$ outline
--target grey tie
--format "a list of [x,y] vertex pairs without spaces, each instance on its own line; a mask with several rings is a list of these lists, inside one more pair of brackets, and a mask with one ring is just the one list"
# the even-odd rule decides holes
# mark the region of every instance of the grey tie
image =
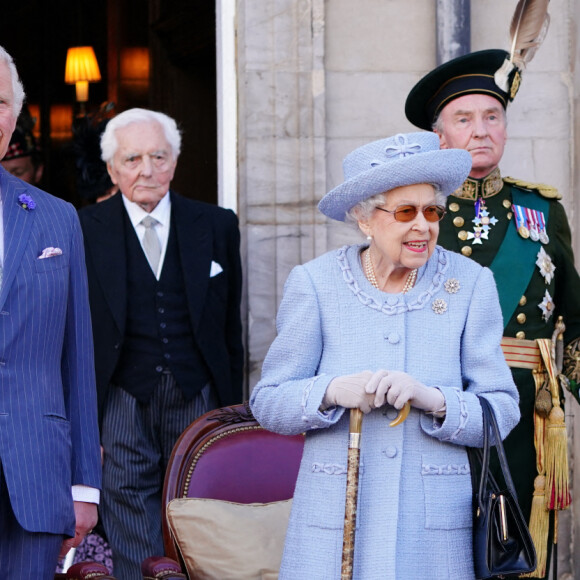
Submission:
[[147,216],[141,220],[141,224],[145,227],[145,232],[143,240],[143,247],[149,263],[154,273],[157,274],[158,267],[161,253],[161,249],[159,239],[155,230],[155,226],[160,222],[151,216]]

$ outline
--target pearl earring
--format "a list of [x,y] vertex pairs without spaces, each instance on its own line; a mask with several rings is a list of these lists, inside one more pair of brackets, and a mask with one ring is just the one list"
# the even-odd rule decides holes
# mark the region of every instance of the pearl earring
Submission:
[[367,235],[366,239],[369,241],[373,241],[371,240],[373,239],[371,235]]

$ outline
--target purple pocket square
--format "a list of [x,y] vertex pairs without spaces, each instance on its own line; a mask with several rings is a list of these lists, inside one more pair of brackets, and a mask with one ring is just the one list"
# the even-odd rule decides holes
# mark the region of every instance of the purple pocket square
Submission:
[[42,252],[38,258],[39,259],[44,259],[62,255],[62,251],[60,248],[56,247],[46,247]]

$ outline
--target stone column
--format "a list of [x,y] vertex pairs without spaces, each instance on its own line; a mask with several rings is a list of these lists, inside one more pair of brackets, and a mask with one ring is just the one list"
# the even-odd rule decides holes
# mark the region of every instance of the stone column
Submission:
[[238,3],[239,97],[239,187],[240,213],[245,234],[245,270],[248,325],[247,357],[250,390],[260,377],[261,365],[267,351],[276,334],[275,319],[285,281],[292,267],[325,252],[326,238],[324,220],[315,207],[325,191],[326,179],[325,144],[324,9],[324,0],[247,0]]
[[437,18],[437,65],[441,64],[460,56],[467,54],[471,52],[471,30],[470,26],[471,12],[471,0],[437,0],[436,10]]

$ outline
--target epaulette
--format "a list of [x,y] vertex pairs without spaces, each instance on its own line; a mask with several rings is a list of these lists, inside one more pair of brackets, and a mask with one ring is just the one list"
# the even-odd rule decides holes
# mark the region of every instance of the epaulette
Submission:
[[530,190],[534,190],[541,194],[544,197],[548,199],[554,199],[558,200],[563,199],[561,195],[555,187],[548,185],[540,183],[534,183],[508,177],[503,177],[504,182],[526,189]]

